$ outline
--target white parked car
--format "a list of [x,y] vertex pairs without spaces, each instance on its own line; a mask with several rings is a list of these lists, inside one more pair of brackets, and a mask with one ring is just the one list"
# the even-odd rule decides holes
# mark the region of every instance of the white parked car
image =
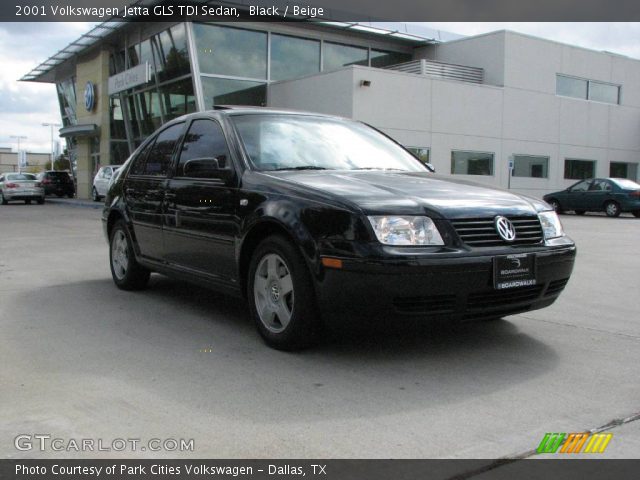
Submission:
[[5,205],[10,201],[18,200],[23,201],[27,204],[30,204],[32,200],[37,201],[38,204],[43,204],[45,200],[45,193],[41,183],[37,180],[35,175],[28,173],[5,173],[0,175],[0,204]]
[[114,174],[120,167],[119,165],[111,166],[102,166],[94,177],[92,193],[92,198],[94,201],[98,201],[106,195],[110,181]]

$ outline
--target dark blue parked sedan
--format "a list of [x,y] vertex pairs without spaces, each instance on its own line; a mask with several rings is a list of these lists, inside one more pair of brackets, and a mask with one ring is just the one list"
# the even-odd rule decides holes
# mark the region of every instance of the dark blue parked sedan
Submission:
[[568,210],[573,210],[576,214],[581,215],[588,211],[604,211],[609,217],[617,217],[623,212],[630,212],[636,217],[640,217],[640,184],[628,179],[614,178],[599,178],[580,181],[565,190],[548,194],[543,197],[558,213]]

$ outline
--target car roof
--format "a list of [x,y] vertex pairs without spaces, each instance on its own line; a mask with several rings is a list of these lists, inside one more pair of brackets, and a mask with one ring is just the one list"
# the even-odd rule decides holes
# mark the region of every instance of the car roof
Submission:
[[193,118],[201,118],[209,116],[214,118],[218,116],[227,116],[251,114],[275,114],[322,117],[348,121],[352,122],[354,120],[343,117],[315,112],[299,110],[243,105],[216,105],[211,109],[200,112],[195,112],[180,116],[167,123],[166,125],[183,122]]

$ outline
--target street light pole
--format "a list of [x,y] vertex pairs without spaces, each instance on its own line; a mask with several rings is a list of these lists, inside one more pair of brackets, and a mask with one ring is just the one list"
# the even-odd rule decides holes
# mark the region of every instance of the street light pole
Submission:
[[18,164],[18,173],[21,173],[20,156],[20,140],[23,139],[27,139],[28,137],[20,135],[11,135],[10,138],[17,139],[17,144]]
[[50,127],[51,135],[51,170],[54,170],[54,157],[55,153],[54,152],[53,131],[54,127],[60,127],[61,125],[62,124],[54,123],[42,123],[42,126],[49,127]]

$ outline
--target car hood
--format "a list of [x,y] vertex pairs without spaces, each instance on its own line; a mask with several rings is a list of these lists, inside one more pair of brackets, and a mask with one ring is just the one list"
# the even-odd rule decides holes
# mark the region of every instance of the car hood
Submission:
[[360,209],[367,214],[427,214],[449,218],[458,218],[503,215],[530,215],[549,208],[543,201],[466,181],[436,175],[426,172],[371,171],[280,171],[264,173],[271,177],[285,181],[289,184],[312,189],[319,193],[336,196]]

